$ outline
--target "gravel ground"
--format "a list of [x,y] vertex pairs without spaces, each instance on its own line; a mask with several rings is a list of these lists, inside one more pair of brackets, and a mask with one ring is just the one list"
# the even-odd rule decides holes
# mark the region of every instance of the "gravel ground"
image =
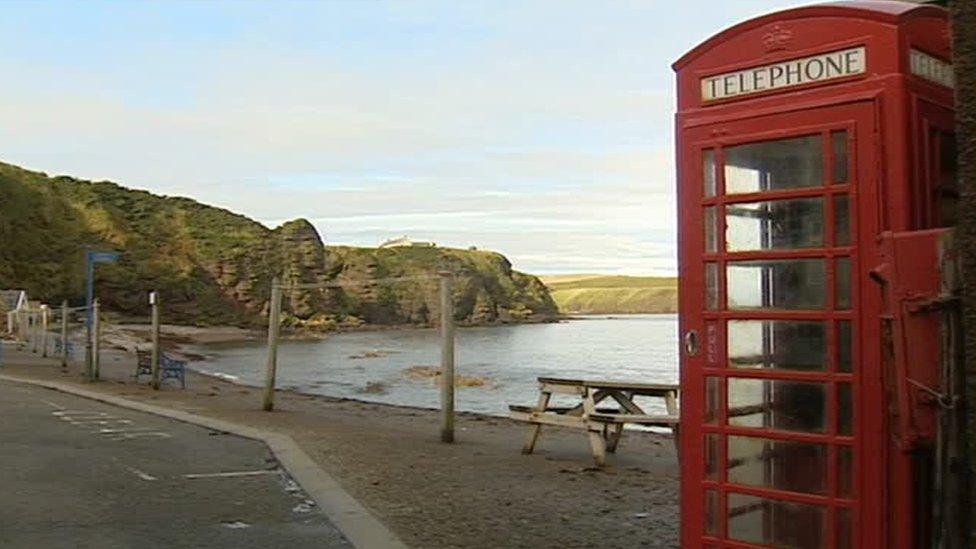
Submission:
[[592,469],[589,447],[582,432],[546,427],[533,456],[519,454],[526,427],[508,419],[462,413],[457,422],[457,443],[450,445],[439,442],[439,419],[436,411],[350,401],[281,391],[276,396],[276,412],[260,412],[261,391],[190,373],[186,391],[170,384],[157,392],[133,381],[134,357],[117,351],[105,351],[102,362],[103,382],[86,383],[76,362],[64,373],[54,361],[8,347],[3,373],[76,383],[86,388],[288,434],[353,496],[359,499],[407,543],[416,547],[678,547],[678,466],[671,437],[640,431],[626,432],[616,455],[610,455],[608,466],[602,470]]

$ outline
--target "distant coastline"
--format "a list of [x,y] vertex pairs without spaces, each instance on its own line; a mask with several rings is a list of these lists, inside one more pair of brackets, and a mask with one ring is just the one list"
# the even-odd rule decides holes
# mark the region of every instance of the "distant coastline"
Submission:
[[677,279],[673,277],[659,277],[591,274],[571,274],[569,275],[545,275],[539,277],[549,290],[552,297],[562,315],[619,314],[668,314],[677,312]]

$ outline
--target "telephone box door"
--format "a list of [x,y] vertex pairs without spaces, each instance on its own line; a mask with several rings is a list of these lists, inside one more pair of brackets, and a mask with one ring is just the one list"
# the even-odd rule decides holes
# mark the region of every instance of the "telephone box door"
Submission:
[[877,295],[858,292],[866,287],[858,237],[878,234],[874,103],[864,101],[684,128],[679,161],[683,186],[679,191],[682,349],[682,512],[703,520],[683,520],[682,547],[759,547],[836,548],[877,546],[854,525],[881,519],[881,515],[883,410],[861,406],[862,401],[881,402],[880,360],[858,344],[874,326],[866,326],[857,312]]

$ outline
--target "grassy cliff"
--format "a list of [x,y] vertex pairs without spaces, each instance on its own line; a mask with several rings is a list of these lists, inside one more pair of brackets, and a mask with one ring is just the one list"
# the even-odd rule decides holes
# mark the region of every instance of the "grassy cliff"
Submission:
[[[439,309],[439,280],[402,281],[394,283],[381,282],[386,279],[432,274],[441,269],[461,274],[454,282],[454,304],[456,316],[462,323],[481,324],[554,319],[558,311],[547,289],[537,277],[515,271],[503,255],[488,251],[414,247],[374,249],[335,246],[327,248],[327,263],[332,266],[335,281],[353,283],[352,289],[328,290],[337,298],[338,310],[354,315],[368,322],[382,324],[428,324],[434,321]],[[364,282],[365,287],[354,286]]]
[[609,276],[602,275],[554,275],[542,277],[558,307],[560,312],[568,314],[626,314],[649,313],[672,313],[677,311],[677,279],[668,277]]
[[165,301],[165,322],[254,324],[262,322],[267,310],[270,281],[277,274],[286,282],[348,282],[353,286],[339,290],[304,290],[285,293],[285,321],[294,326],[329,328],[337,325],[382,324],[429,324],[437,308],[436,282],[395,284],[376,283],[378,279],[429,274],[448,268],[459,275],[455,287],[456,318],[470,324],[551,319],[557,308],[539,279],[512,270],[510,263],[498,253],[438,248],[412,248],[374,249],[324,246],[319,234],[308,221],[301,219],[270,229],[247,217],[184,198],[165,197],[128,189],[109,182],[90,182],[62,176],[53,177],[0,163],[0,288],[27,288],[32,298],[58,304],[63,298],[79,304],[84,290],[84,249],[113,249],[122,253],[119,263],[98,265],[97,293],[107,310],[134,316],[147,315],[147,291],[157,289]]

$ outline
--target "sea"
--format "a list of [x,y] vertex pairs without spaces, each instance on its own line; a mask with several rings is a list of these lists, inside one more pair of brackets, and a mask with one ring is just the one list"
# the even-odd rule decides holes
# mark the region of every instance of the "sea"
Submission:
[[[506,415],[509,404],[534,404],[538,398],[538,376],[628,381],[646,383],[678,383],[677,315],[593,315],[555,323],[458,328],[456,334],[456,409],[492,415]],[[304,393],[356,399],[364,401],[438,409],[440,392],[437,375],[440,362],[440,338],[436,329],[398,329],[334,334],[322,340],[282,340],[278,350],[277,387]],[[262,342],[194,346],[188,349],[207,358],[189,365],[198,371],[244,385],[264,386],[268,346]],[[643,406],[648,413],[663,412],[663,403],[650,398]]]

